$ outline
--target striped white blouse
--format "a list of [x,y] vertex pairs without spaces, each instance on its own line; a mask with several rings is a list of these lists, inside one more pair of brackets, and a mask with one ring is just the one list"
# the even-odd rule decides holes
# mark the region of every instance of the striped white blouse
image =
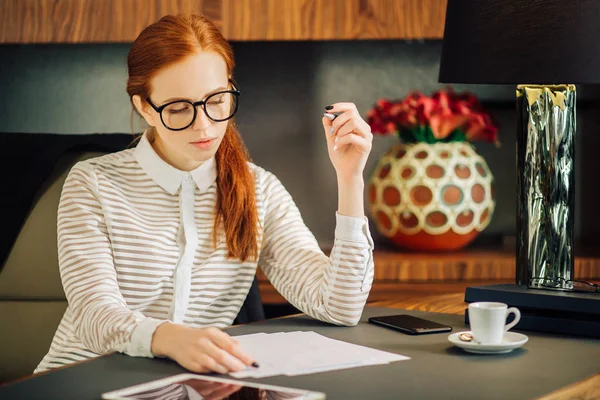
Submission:
[[254,164],[249,164],[255,177],[257,209],[264,232],[258,263],[227,259],[227,248],[223,235],[213,248],[212,234],[216,199],[216,163],[213,157],[191,172],[180,171],[161,159],[153,149],[148,137],[146,133],[135,148],[80,162],[72,168],[64,185],[58,211],[58,245],[59,267],[68,306],[47,353],[37,368],[37,372],[114,351],[134,356],[153,357],[150,350],[153,332],[162,322],[169,321],[195,327],[225,327],[231,325],[245,299],[259,265],[273,285],[292,305],[314,318],[338,325],[355,325],[361,316],[373,279],[372,242],[366,219],[337,215],[334,245],[330,257],[325,256],[307,227],[290,195],[275,176]]

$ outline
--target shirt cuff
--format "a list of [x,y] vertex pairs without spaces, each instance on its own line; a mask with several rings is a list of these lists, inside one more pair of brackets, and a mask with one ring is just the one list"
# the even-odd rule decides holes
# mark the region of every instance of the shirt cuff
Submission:
[[157,327],[163,323],[170,321],[165,320],[160,320],[152,318],[148,318],[141,321],[132,332],[131,341],[128,349],[127,354],[131,356],[154,358],[154,356],[151,351],[151,346],[153,335]]
[[355,242],[372,245],[372,241],[368,225],[368,221],[366,217],[361,218],[345,216],[336,212],[336,221],[335,238]]

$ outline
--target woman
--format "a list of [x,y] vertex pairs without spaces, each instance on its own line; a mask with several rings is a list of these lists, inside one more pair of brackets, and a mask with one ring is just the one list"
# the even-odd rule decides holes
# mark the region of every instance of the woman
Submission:
[[249,162],[233,119],[239,93],[233,81],[234,60],[231,47],[211,22],[199,15],[167,16],[142,31],[129,52],[127,91],[136,110],[150,125],[135,148],[80,162],[71,169],[63,188],[58,214],[59,266],[68,306],[48,352],[36,372],[114,351],[134,356],[169,357],[191,371],[229,373],[256,363],[222,328],[232,324],[247,294],[258,264],[277,290],[294,306],[316,319],[339,325],[354,325],[358,322],[370,289],[373,274],[372,243],[363,209],[363,170],[371,148],[372,134],[352,103],[337,103],[325,108],[332,113],[342,113],[334,120],[322,118],[329,155],[337,174],[339,201],[334,246],[330,257],[325,256],[303,221],[290,195],[274,175]]

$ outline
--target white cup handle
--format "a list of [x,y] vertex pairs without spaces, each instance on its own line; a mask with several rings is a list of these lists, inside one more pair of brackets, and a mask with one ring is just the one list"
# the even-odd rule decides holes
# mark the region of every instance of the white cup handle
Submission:
[[513,321],[505,326],[504,330],[506,332],[512,328],[520,321],[521,315],[520,310],[514,307],[512,307],[507,309],[505,319],[512,313],[516,316],[515,317]]

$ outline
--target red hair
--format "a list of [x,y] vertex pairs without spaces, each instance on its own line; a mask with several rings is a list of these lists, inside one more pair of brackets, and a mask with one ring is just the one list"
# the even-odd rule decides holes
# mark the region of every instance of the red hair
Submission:
[[[166,67],[200,51],[212,52],[221,56],[226,64],[228,76],[232,77],[234,66],[233,49],[212,22],[201,15],[191,14],[174,16],[169,15],[150,25],[143,30],[132,45],[128,55],[128,72],[127,91],[131,100],[135,94],[144,99],[149,98],[151,78],[162,68]],[[255,196],[254,178],[247,163],[251,159],[234,122],[230,119],[223,139],[215,156],[218,170],[217,181],[217,204],[215,212],[213,240],[216,246],[218,232],[223,228],[230,257],[245,261],[249,259],[257,260],[259,224]]]

